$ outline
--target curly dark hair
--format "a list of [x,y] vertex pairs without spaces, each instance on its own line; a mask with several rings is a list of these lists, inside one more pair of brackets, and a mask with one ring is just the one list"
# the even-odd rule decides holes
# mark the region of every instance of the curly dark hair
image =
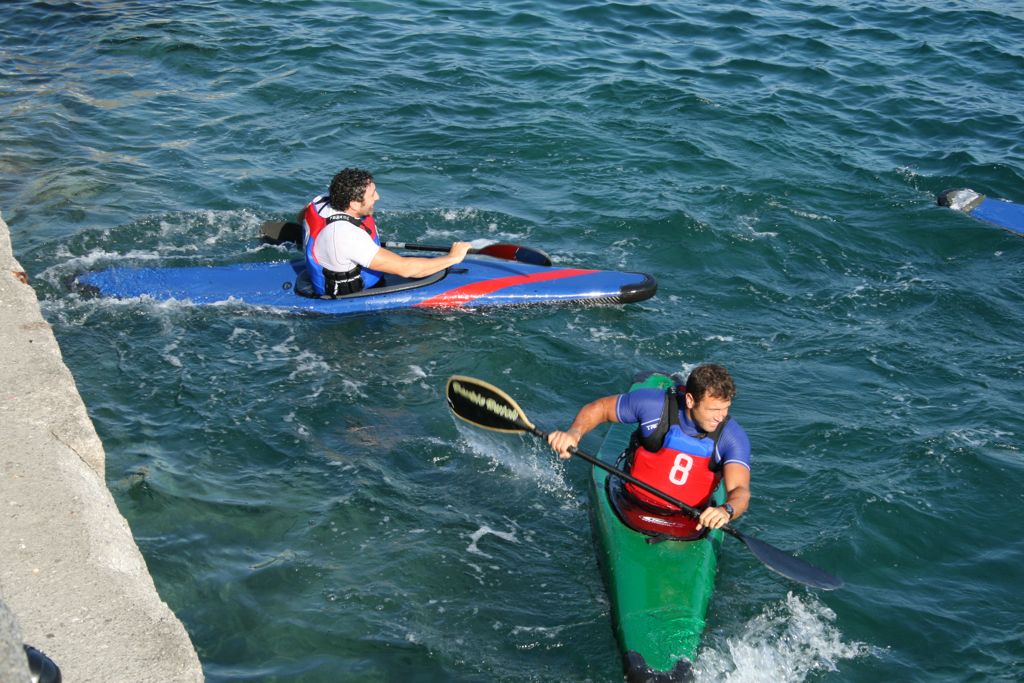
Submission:
[[733,379],[727,370],[722,366],[715,364],[706,364],[697,367],[691,372],[686,382],[686,392],[692,396],[697,404],[706,396],[732,401],[736,394],[736,387]]
[[330,205],[336,210],[343,211],[347,209],[352,201],[359,201],[363,199],[367,187],[373,180],[373,176],[366,170],[355,168],[345,168],[333,177],[329,191]]

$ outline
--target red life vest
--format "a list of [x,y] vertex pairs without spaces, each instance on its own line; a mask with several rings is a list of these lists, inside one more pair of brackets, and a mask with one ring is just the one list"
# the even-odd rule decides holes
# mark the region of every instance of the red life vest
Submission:
[[308,230],[305,240],[314,242],[319,234],[328,224],[338,220],[344,220],[363,229],[379,245],[379,240],[373,216],[369,214],[360,220],[339,211],[325,218],[320,212],[329,207],[329,197],[318,197],[306,207],[303,218]]
[[[717,444],[728,418],[721,423],[713,433],[702,436],[689,436],[682,431],[679,422],[679,400],[674,389],[666,393],[665,409],[658,425],[650,435],[643,437],[637,432],[634,436],[635,447],[629,458],[628,473],[700,511],[707,506],[722,477],[721,465],[717,457]],[[632,484],[625,483],[625,488],[630,496],[653,511],[674,515],[681,514],[679,510],[666,501]],[[696,532],[696,520],[687,517],[687,525]]]
[[316,240],[326,226],[336,221],[346,221],[364,230],[376,244],[381,245],[373,215],[367,215],[361,220],[335,210],[330,205],[329,197],[321,196],[313,200],[306,208],[303,215],[305,229],[303,246],[307,268],[315,294],[322,296],[332,287],[337,288],[340,283],[345,283],[347,291],[331,292],[331,294],[359,291],[364,287],[371,287],[380,280],[381,276],[378,272],[357,266],[347,273],[335,273],[324,268],[316,258],[314,248]]

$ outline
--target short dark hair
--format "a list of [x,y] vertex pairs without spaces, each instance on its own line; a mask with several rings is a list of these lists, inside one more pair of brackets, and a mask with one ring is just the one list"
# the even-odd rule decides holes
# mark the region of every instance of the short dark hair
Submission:
[[691,372],[686,382],[686,392],[693,396],[694,402],[698,403],[706,396],[732,401],[736,394],[736,387],[732,377],[724,367],[716,364],[706,364],[697,367]]
[[343,211],[347,209],[352,201],[359,201],[363,199],[367,187],[373,180],[373,176],[366,170],[355,168],[345,168],[333,177],[329,191],[330,205],[336,210]]

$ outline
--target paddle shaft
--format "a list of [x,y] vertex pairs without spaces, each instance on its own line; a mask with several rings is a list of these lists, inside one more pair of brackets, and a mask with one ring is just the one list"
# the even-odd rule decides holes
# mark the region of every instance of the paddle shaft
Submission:
[[[548,267],[553,265],[548,255],[541,250],[521,245],[505,243],[497,243],[478,248],[471,248],[468,253],[482,255],[500,259]],[[279,244],[287,242],[302,243],[304,230],[301,224],[294,222],[280,222],[268,221],[263,223],[261,230],[264,240],[274,244]],[[387,248],[434,252],[450,252],[450,246],[432,245],[387,241],[382,244]]]
[[[382,244],[387,248],[392,249],[403,249],[417,251],[442,252],[446,252],[450,251],[450,246],[432,245],[386,241]],[[471,248],[468,253],[480,253],[480,249]]]
[[[546,254],[538,249],[513,244],[499,243],[489,245],[479,248],[471,248],[467,253],[483,255],[506,260],[517,261],[534,265],[551,266],[552,262]],[[450,246],[431,245],[386,241],[383,245],[388,248],[436,252],[450,252]]]
[[[646,491],[662,499],[678,508],[688,515],[696,519],[700,517],[700,511],[693,507],[675,498],[651,485],[636,478],[622,470],[599,459],[575,447],[569,447],[569,452],[574,456],[579,457],[587,462],[621,478],[625,481]],[[549,434],[533,426],[531,433],[546,441]],[[723,531],[730,532],[734,531],[726,527],[722,527]]]

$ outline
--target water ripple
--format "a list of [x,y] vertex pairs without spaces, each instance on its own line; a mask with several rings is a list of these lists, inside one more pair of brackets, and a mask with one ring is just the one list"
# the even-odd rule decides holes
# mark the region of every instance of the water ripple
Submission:
[[[933,205],[936,191],[967,185],[992,196],[1024,200],[1024,13],[1016,3],[847,3],[511,2],[240,0],[49,2],[7,2],[0,30],[0,207],[107,449],[110,481],[164,597],[186,622],[209,679],[360,680],[615,680],[621,672],[586,522],[585,467],[556,460],[534,439],[475,434],[444,413],[441,391],[447,375],[468,372],[495,381],[521,399],[538,425],[564,426],[584,401],[619,390],[637,369],[684,371],[707,359],[727,363],[741,383],[734,412],[755,441],[754,505],[743,526],[844,576],[850,589],[818,598],[794,594],[736,547],[727,550],[699,665],[707,678],[834,680],[1008,678],[1021,658],[1015,601],[1021,547],[973,530],[1019,526],[1022,303],[1021,239]],[[290,218],[344,164],[373,168],[381,190],[380,223],[387,237],[411,240],[484,239],[538,244],[560,264],[648,271],[660,280],[656,299],[628,306],[306,319],[246,308],[90,300],[66,293],[63,280],[84,268],[133,264],[200,265],[279,259],[295,254],[254,240],[261,220]]]

